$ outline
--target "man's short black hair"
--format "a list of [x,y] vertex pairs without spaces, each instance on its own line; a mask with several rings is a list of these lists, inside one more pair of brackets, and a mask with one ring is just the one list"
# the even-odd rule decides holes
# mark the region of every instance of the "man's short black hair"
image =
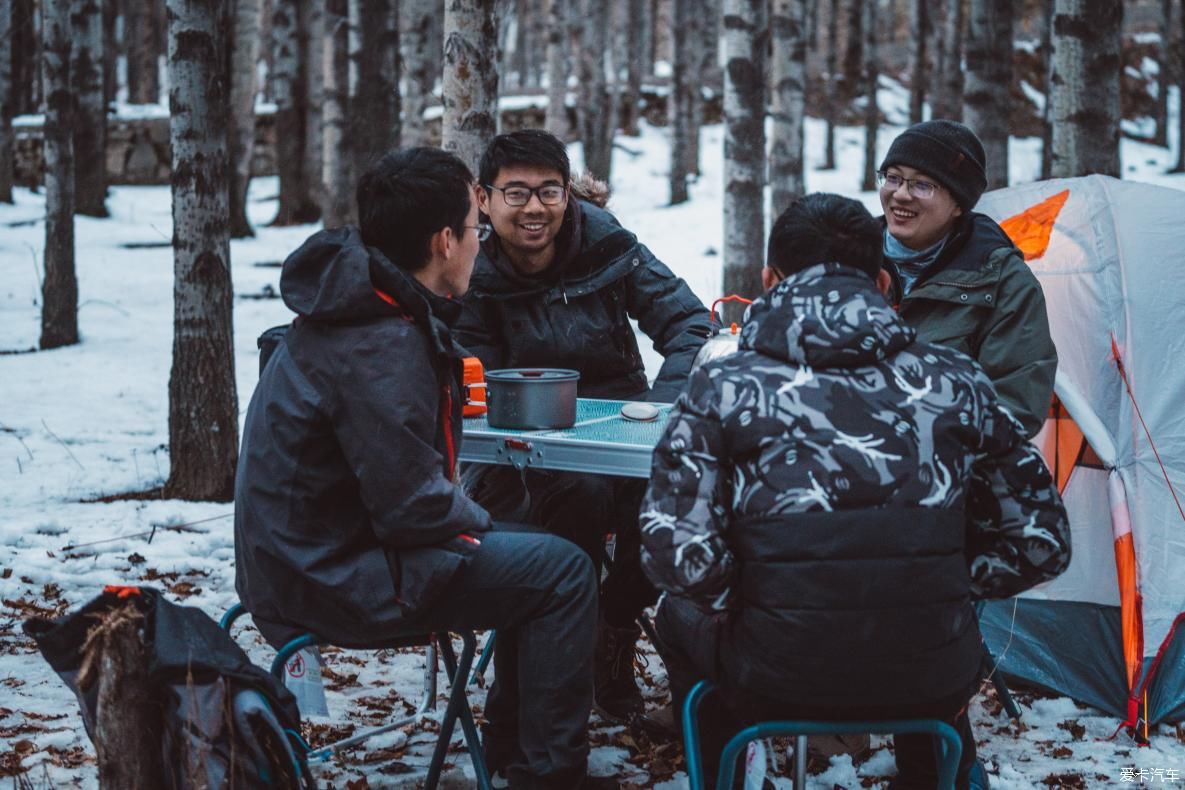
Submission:
[[768,243],[767,264],[784,278],[820,263],[834,262],[861,270],[875,279],[882,266],[883,244],[883,230],[880,224],[859,201],[830,193],[816,193],[797,199],[774,223]]
[[565,186],[570,182],[570,164],[565,145],[559,138],[541,129],[526,129],[496,136],[487,147],[481,159],[479,170],[480,184],[492,185],[503,167],[522,165],[551,169],[560,173]]
[[419,147],[398,150],[387,153],[367,170],[359,180],[356,191],[360,230],[364,243],[378,249],[397,266],[409,272],[421,270],[430,261],[430,238],[447,226],[459,237],[465,232],[465,222],[471,207],[473,179],[470,169],[454,154],[435,148]]

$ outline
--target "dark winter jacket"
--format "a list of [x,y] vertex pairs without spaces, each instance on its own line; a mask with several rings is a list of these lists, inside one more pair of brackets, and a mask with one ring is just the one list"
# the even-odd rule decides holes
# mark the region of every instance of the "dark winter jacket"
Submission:
[[863,273],[830,264],[813,267],[779,284],[752,306],[736,354],[704,365],[693,374],[686,394],[676,403],[654,455],[651,483],[642,510],[643,562],[653,582],[668,593],[693,598],[706,609],[727,612],[722,665],[743,668],[726,683],[804,704],[879,705],[932,701],[968,687],[983,658],[971,596],[1009,596],[1060,573],[1069,562],[1069,528],[1060,499],[1041,458],[999,404],[989,379],[971,359],[947,347],[919,342]]
[[[356,228],[344,228],[316,234],[285,261],[281,281],[282,298],[299,316],[265,368],[247,413],[236,481],[236,589],[255,620],[305,627],[341,644],[355,643],[398,625],[410,614],[427,605],[476,548],[480,533],[490,528],[489,516],[451,481],[461,435],[460,350],[450,339],[449,325],[460,305],[432,294],[375,250],[364,246]],[[270,640],[282,629],[263,630]]]
[[[899,284],[895,285],[895,302],[906,321],[917,330],[919,340],[948,346],[969,355],[980,364],[994,384],[1000,401],[1032,436],[1043,426],[1052,398],[1058,357],[1052,340],[1041,286],[1020,253],[997,223],[985,215],[971,212],[961,219],[933,265],[929,266],[906,296],[902,297]],[[885,265],[898,281],[890,260]]]
[[683,280],[679,279],[607,211],[587,202],[570,200],[557,241],[557,261],[538,277],[520,275],[500,249],[496,236],[483,245],[464,303],[466,310],[457,327],[456,338],[489,369],[513,367],[560,367],[580,371],[579,394],[583,397],[629,399],[647,395],[647,381],[639,349],[629,318],[635,318],[665,361],[648,396],[652,401],[672,402],[682,391],[697,351],[713,332],[708,311]]

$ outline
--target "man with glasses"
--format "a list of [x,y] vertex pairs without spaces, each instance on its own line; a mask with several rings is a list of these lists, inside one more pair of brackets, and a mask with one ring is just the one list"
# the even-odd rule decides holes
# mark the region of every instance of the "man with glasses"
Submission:
[[358,179],[358,225],[320,231],[284,261],[280,284],[284,301],[298,316],[266,364],[246,415],[235,489],[236,591],[262,633],[276,646],[305,630],[340,645],[373,645],[388,636],[463,628],[499,629],[498,648],[518,655],[517,677],[495,681],[521,695],[521,717],[511,721],[517,758],[504,768],[512,787],[571,789],[606,785],[586,777],[596,583],[591,564],[580,550],[552,535],[495,528],[490,516],[454,480],[461,435],[461,356],[451,330],[461,308],[455,298],[466,293],[482,233],[472,175],[459,158],[438,149],[417,148],[388,153]]
[[979,362],[995,385],[1001,401],[1032,437],[1042,426],[1052,397],[1057,355],[1051,339],[1042,288],[1011,240],[990,217],[971,211],[986,187],[985,156],[981,142],[968,127],[950,120],[936,120],[913,125],[894,140],[878,174],[884,218],[884,263],[894,282],[888,296],[907,322],[917,329],[921,341],[943,344],[968,354]]
[[[681,281],[604,208],[605,185],[572,184],[566,147],[559,139],[541,130],[524,130],[495,137],[482,157],[479,180],[480,207],[494,227],[495,235],[482,245],[456,337],[490,369],[513,367],[558,367],[580,371],[579,395],[585,397],[673,402],[684,388],[695,355],[712,331],[708,309]],[[522,475],[506,466],[467,470],[471,493],[497,517],[523,520],[570,539],[599,563],[606,533],[617,533],[614,563],[602,589],[596,660],[596,702],[602,715],[624,721],[642,712],[642,698],[634,678],[634,647],[640,633],[635,619],[656,597],[640,568],[637,513],[645,483],[596,475],[528,470]],[[649,386],[631,319],[647,334],[665,360],[653,384]],[[486,733],[492,764],[500,761],[497,732]],[[513,661],[499,643],[494,660]]]

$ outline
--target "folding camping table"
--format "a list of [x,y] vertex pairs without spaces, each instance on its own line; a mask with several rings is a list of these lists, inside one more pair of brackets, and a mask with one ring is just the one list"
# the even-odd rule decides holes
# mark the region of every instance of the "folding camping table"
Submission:
[[463,439],[459,460],[468,462],[509,465],[519,469],[536,468],[646,478],[650,475],[652,451],[661,436],[671,404],[653,404],[659,408],[659,418],[649,422],[632,421],[621,416],[620,409],[627,401],[578,398],[575,426],[565,429],[531,430],[509,430],[490,427],[484,416],[464,419]]

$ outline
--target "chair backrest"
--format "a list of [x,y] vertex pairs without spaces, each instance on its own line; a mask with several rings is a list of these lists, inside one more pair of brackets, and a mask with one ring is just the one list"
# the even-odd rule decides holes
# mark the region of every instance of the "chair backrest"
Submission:
[[[962,751],[961,738],[951,725],[935,719],[908,719],[879,721],[805,721],[787,720],[762,722],[743,729],[729,740],[722,752],[715,787],[730,788],[739,754],[750,742],[764,737],[860,733],[883,734],[930,734],[939,738],[942,747],[939,767],[938,788],[942,790],[953,790]],[[696,684],[686,698],[682,712],[686,760],[690,790],[704,790],[703,766],[700,751],[698,724],[698,709],[703,699],[716,688],[707,680]],[[795,777],[797,787],[803,777]],[[804,767],[804,761],[798,761],[800,767]]]

